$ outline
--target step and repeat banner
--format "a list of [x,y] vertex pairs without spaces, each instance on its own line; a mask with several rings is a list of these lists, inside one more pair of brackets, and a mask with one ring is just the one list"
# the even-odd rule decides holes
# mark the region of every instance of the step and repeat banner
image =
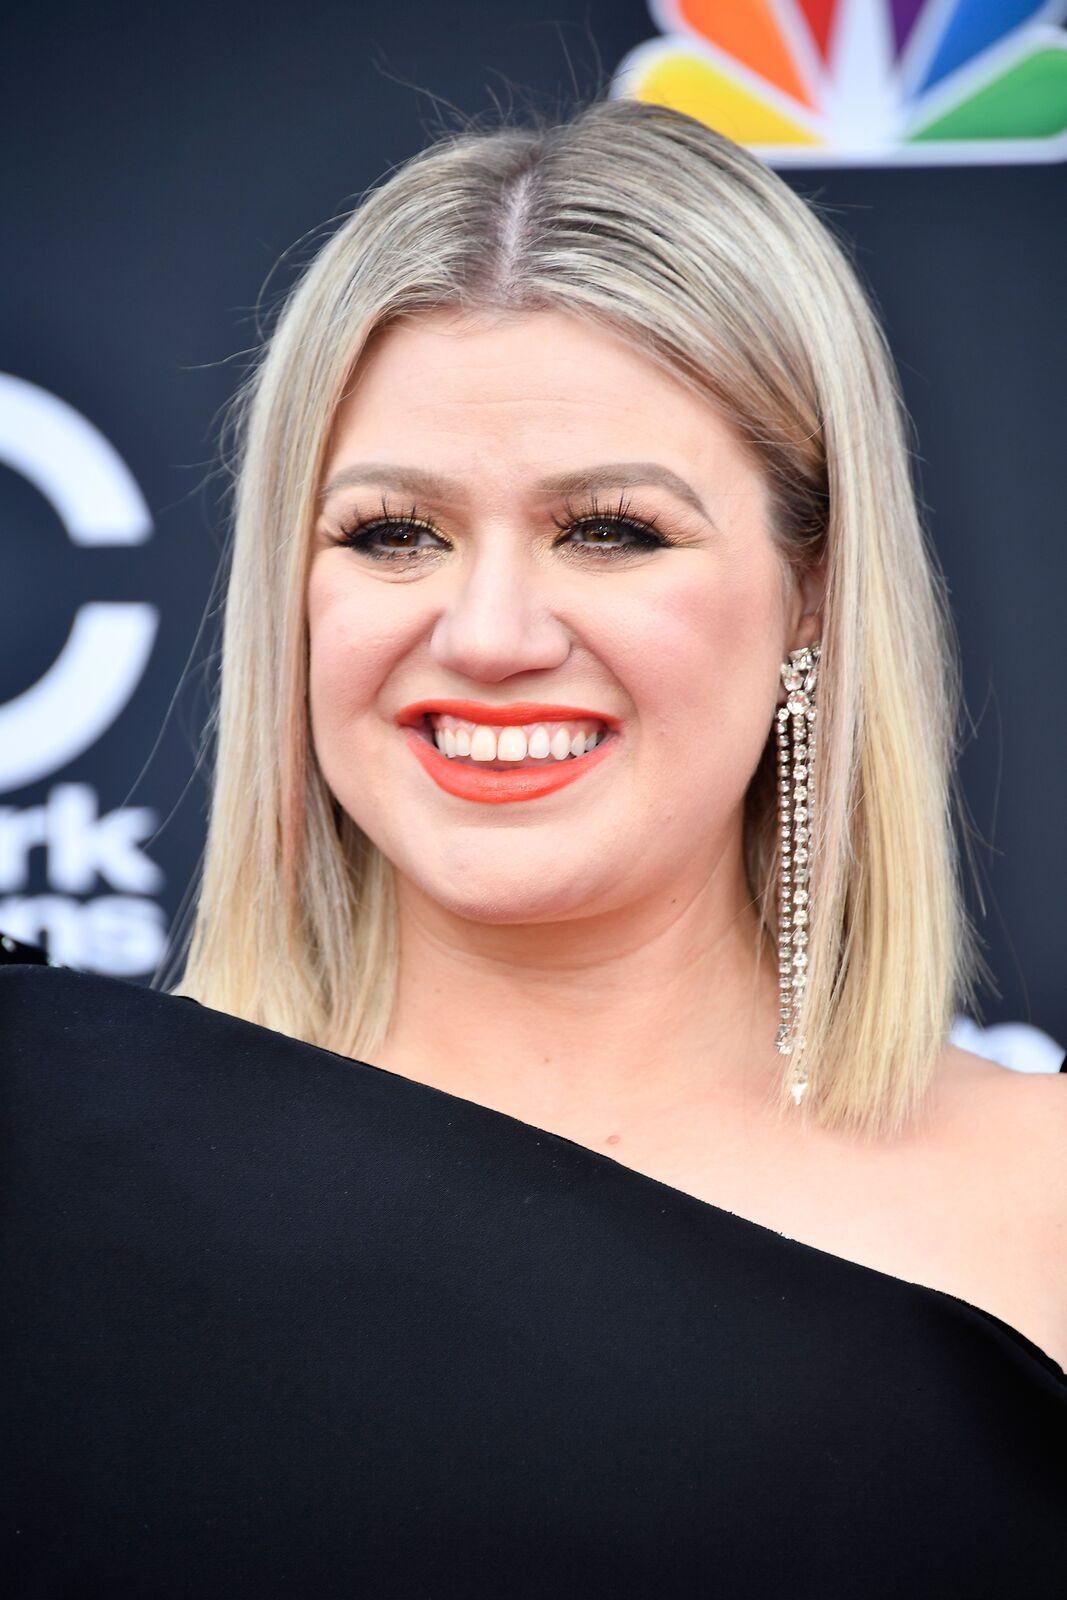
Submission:
[[236,3],[164,4],[27,7],[6,24],[0,330],[0,930],[46,946],[60,963],[148,982],[179,932],[201,849],[208,786],[198,758],[217,657],[217,575],[225,533],[227,480],[218,449],[222,413],[258,343],[262,318],[318,241],[361,192],[462,113],[565,109],[597,88],[678,106],[750,146],[817,208],[847,246],[886,323],[914,426],[925,521],[948,580],[961,639],[968,714],[961,757],[970,894],[990,969],[981,1022],[960,1019],[959,1040],[1027,1071],[1058,1067],[1067,1038],[1064,653],[1067,541],[1064,537],[1067,207],[1067,6],[990,0],[514,0],[489,8],[476,3],[315,4],[300,10]]

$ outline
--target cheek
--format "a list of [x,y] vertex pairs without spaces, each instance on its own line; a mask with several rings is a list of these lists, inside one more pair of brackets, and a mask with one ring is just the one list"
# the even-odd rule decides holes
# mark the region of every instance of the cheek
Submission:
[[744,798],[762,758],[773,721],[777,697],[779,654],[784,619],[782,594],[776,573],[770,583],[725,582],[720,573],[714,583],[680,585],[664,592],[635,619],[631,645],[640,645],[640,669],[631,686],[641,736],[634,756],[642,793],[653,793],[661,837],[699,859],[707,842],[740,827]]
[[391,663],[404,650],[404,632],[396,618],[361,587],[347,582],[323,561],[320,567],[313,566],[308,591],[309,665],[309,698],[313,735],[320,759],[327,755],[329,742],[372,706]]
[[660,729],[689,743],[714,733],[758,757],[774,714],[785,616],[784,597],[778,565],[760,562],[733,571],[718,569],[713,578],[682,574],[679,579],[647,595],[626,620],[625,649],[631,663],[629,688],[640,711]]

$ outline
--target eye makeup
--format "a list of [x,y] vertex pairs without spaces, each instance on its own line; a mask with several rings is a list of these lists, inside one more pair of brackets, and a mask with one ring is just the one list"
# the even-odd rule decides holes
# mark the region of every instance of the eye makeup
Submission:
[[[578,509],[566,500],[563,517],[554,515],[552,519],[561,536],[553,543],[570,557],[618,560],[653,549],[691,542],[670,537],[658,528],[658,517],[637,517],[631,512],[632,502],[622,494],[617,505],[610,509],[601,508],[594,494],[584,508]],[[436,556],[451,546],[432,518],[422,515],[415,503],[401,516],[390,511],[383,495],[380,512],[343,523],[333,542],[374,560],[405,564]],[[388,544],[392,538],[406,540],[402,543]],[[596,537],[572,539],[574,534]]]

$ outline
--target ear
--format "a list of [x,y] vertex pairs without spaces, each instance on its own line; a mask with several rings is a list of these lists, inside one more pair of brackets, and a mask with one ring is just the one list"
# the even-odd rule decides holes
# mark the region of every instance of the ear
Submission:
[[827,578],[827,559],[825,550],[812,562],[801,568],[794,568],[789,613],[789,652],[808,646],[820,639]]

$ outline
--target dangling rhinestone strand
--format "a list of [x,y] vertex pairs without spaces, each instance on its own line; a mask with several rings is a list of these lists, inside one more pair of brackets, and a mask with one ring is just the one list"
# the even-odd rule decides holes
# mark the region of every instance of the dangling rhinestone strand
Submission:
[[793,1013],[791,950],[792,908],[791,791],[792,785],[788,722],[789,712],[784,706],[778,709],[776,730],[777,748],[779,846],[780,865],[778,885],[778,948],[780,997],[779,1024],[776,1042],[779,1050],[786,1055],[791,1051],[790,1031]]
[[[795,1045],[802,1045],[795,1032],[806,982],[810,891],[810,852],[816,717],[813,692],[816,684],[821,647],[818,643],[791,653],[789,661],[782,664],[781,675],[788,701],[776,713],[778,772],[779,873],[778,940],[780,1003],[776,1046],[782,1054],[792,1054]],[[807,1077],[795,1070],[790,1086],[795,1104],[800,1104],[807,1088]]]

